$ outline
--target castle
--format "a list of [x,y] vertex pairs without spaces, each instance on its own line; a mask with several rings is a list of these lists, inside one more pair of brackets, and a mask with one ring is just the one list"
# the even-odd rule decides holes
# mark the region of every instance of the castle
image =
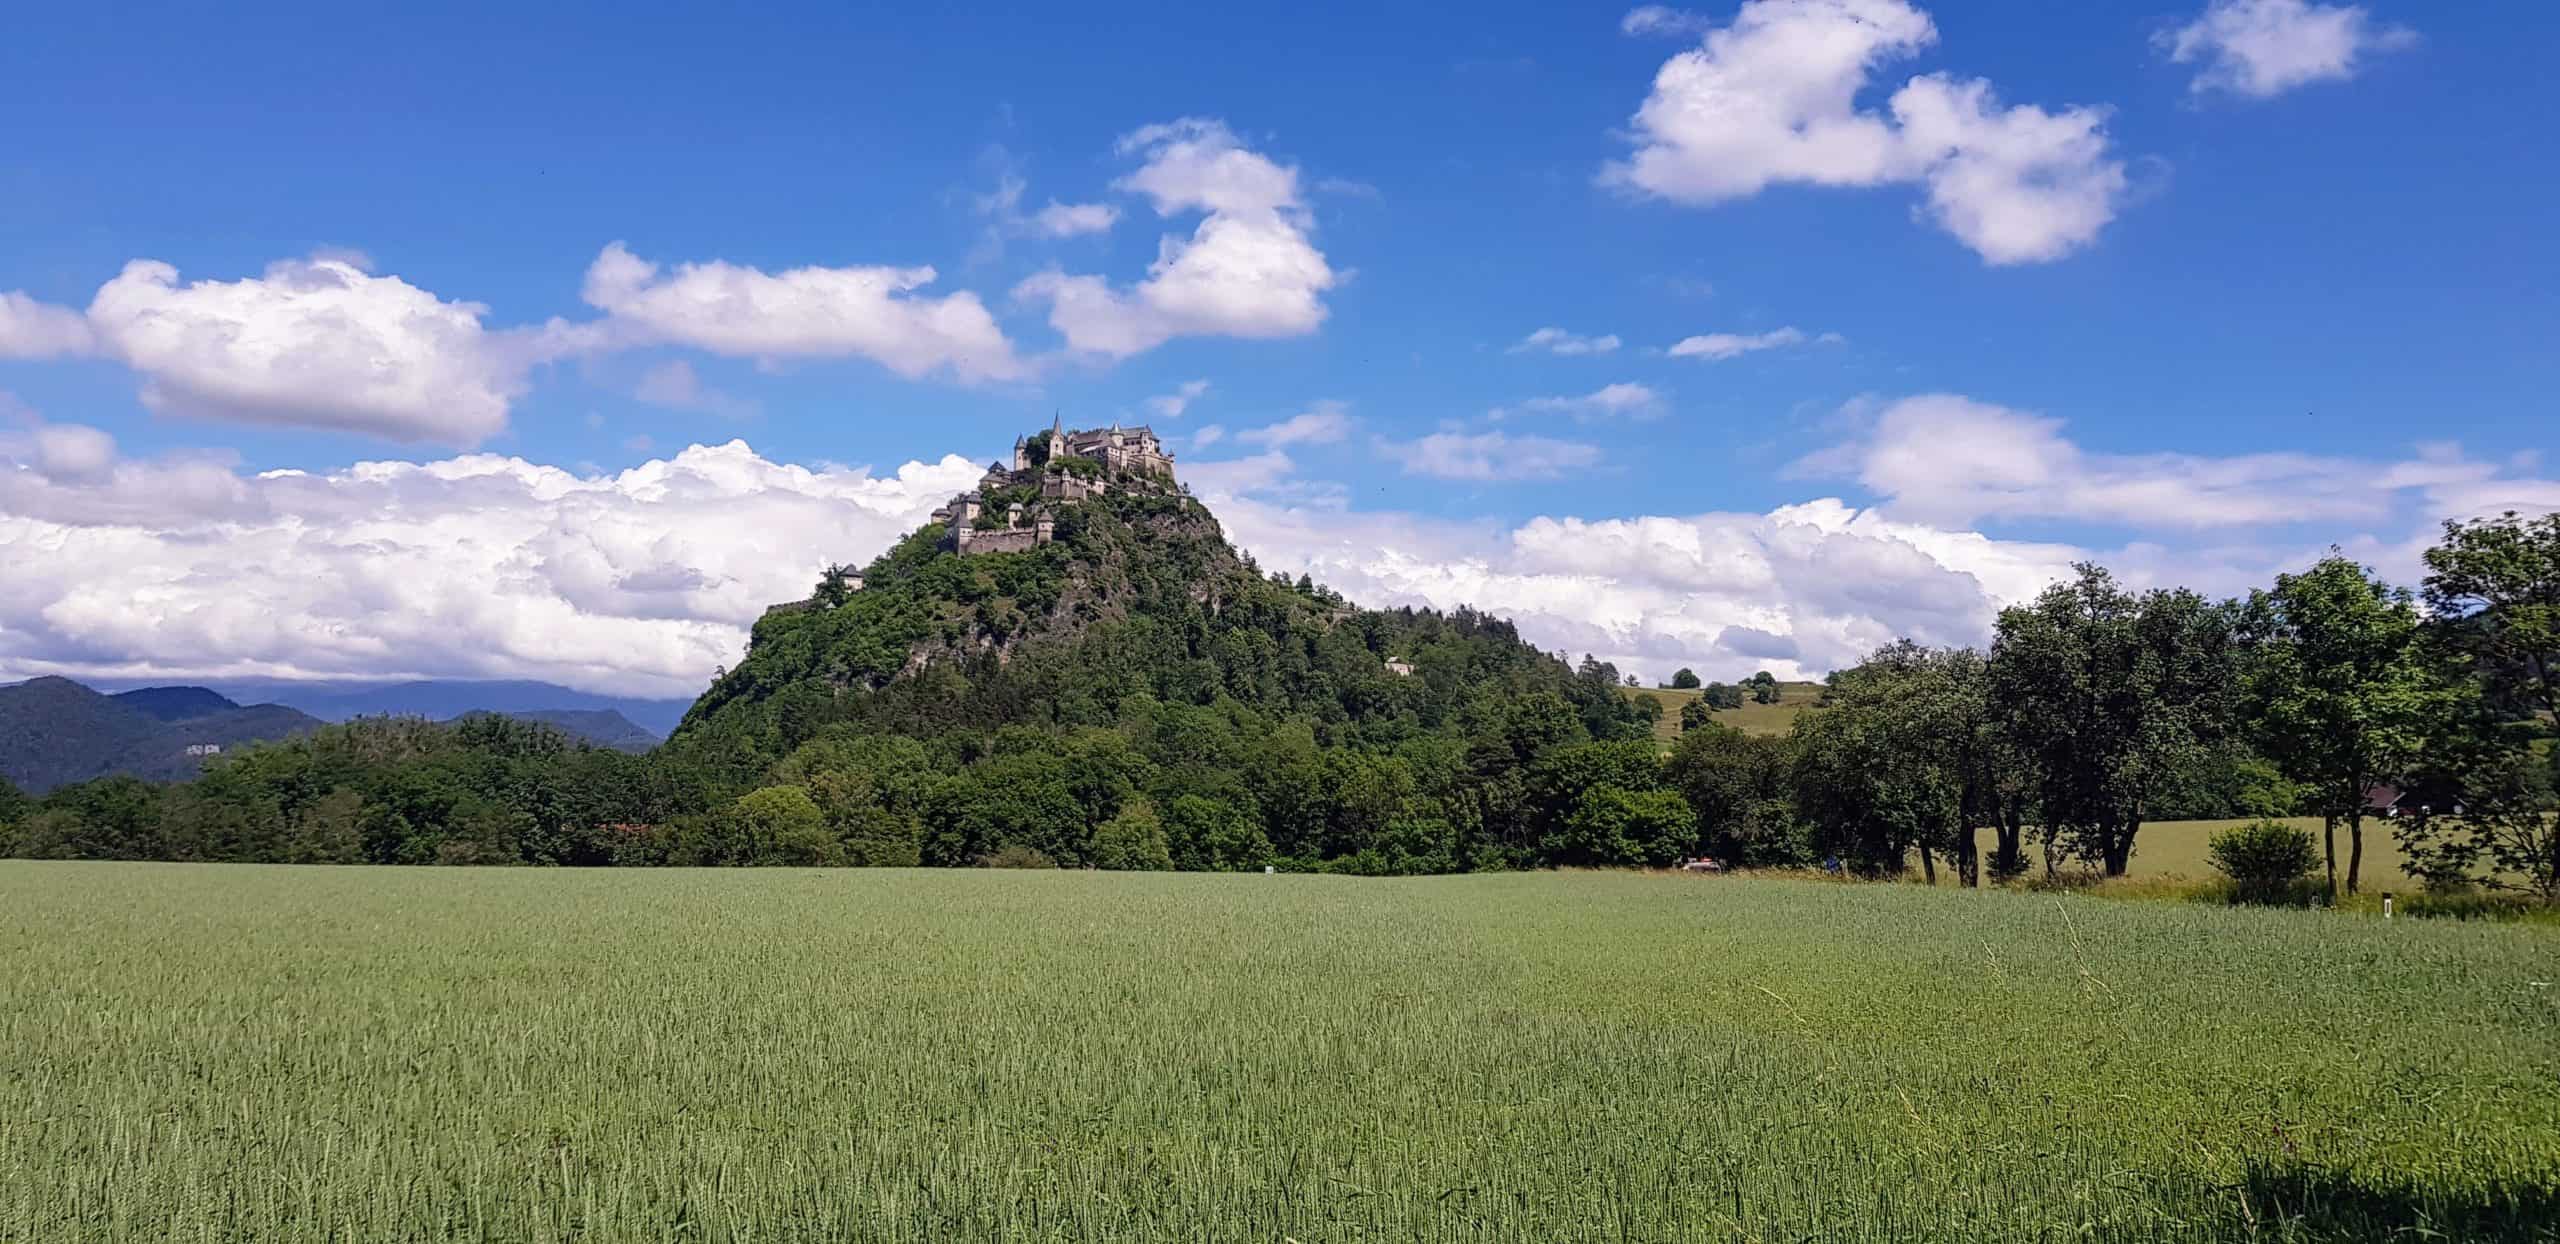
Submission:
[[[1053,541],[1055,525],[1049,502],[1071,502],[1108,493],[1116,485],[1125,490],[1175,486],[1175,461],[1149,427],[1065,430],[1060,419],[1053,419],[1053,427],[1041,438],[1016,438],[1011,468],[992,462],[974,491],[962,493],[930,516],[947,527],[943,546],[963,555],[1023,551]],[[987,522],[989,499],[999,493],[1035,487],[1034,501],[1007,500],[1001,527]],[[1100,469],[1075,469],[1070,462],[1095,463]]]

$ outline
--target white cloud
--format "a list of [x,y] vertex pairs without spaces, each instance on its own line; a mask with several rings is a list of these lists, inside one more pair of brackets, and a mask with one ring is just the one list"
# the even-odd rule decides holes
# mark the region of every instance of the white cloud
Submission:
[[614,328],[636,340],[688,345],[726,356],[765,359],[804,357],[864,357],[910,379],[944,371],[965,382],[1014,379],[1028,372],[977,295],[964,291],[933,297],[914,292],[937,279],[933,267],[801,267],[773,273],[720,261],[679,264],[671,273],[635,256],[618,241],[604,248],[586,274],[583,299],[611,316]]
[[1620,20],[1621,33],[1631,36],[1666,36],[1689,37],[1712,28],[1712,21],[1700,15],[1657,4],[1649,4],[1631,10]]
[[670,359],[654,365],[644,372],[632,391],[636,400],[671,409],[699,411],[727,418],[748,418],[757,413],[757,404],[721,391],[702,382],[691,363],[682,359]]
[[2031,105],[2000,109],[1987,82],[1932,74],[1913,78],[1888,100],[1889,116],[1860,106],[1858,97],[1881,65],[1912,56],[1935,42],[1938,33],[1927,15],[1904,0],[1746,0],[1730,25],[1708,30],[1701,45],[1666,61],[1633,121],[1634,154],[1604,169],[1603,182],[1677,202],[1703,206],[1754,195],[1775,183],[1853,188],[1913,182],[1927,187],[1931,216],[1991,264],[2052,260],[2089,243],[2112,215],[2127,185],[2122,164],[2109,158],[2101,109],[2072,108],[2053,114]]
[[2159,34],[2157,41],[2175,63],[2202,65],[2190,88],[2198,94],[2221,90],[2262,100],[2306,84],[2351,78],[2366,54],[2403,49],[2416,43],[2416,34],[2408,29],[2374,23],[2363,6],[2310,3],[2305,0],[2214,0],[2193,23]]
[[1664,396],[1650,387],[1636,382],[1619,382],[1606,385],[1588,394],[1569,396],[1546,396],[1527,399],[1513,406],[1494,408],[1488,416],[1496,422],[1523,415],[1562,415],[1583,422],[1619,417],[1643,419],[1658,416],[1665,408]]
[[373,276],[342,257],[275,262],[261,277],[180,285],[174,266],[136,259],[97,292],[86,317],[103,351],[125,362],[144,378],[143,401],[155,410],[366,433],[397,440],[472,445],[505,429],[511,400],[525,387],[525,373],[545,352],[539,340],[483,329],[484,305],[439,298],[394,276]]
[[1826,333],[1813,337],[1794,327],[1790,326],[1756,334],[1712,333],[1687,337],[1667,348],[1666,353],[1673,358],[1700,358],[1712,361],[1721,361],[1749,353],[1798,345],[1810,341],[1836,343],[1845,340],[1835,333]]
[[1109,231],[1121,214],[1116,206],[1101,203],[1063,204],[1053,200],[1031,218],[1032,225],[1041,235],[1053,238],[1065,238]]
[[1146,407],[1160,418],[1180,418],[1191,404],[1207,393],[1212,386],[1208,380],[1200,379],[1181,383],[1173,393],[1154,396],[1145,399]]
[[867,561],[984,469],[955,455],[882,477],[850,468],[811,469],[765,461],[741,442],[696,447],[615,475],[582,475],[497,455],[469,455],[431,462],[370,462],[323,474],[281,471],[245,476],[218,462],[100,460],[102,439],[29,446],[23,436],[0,439],[0,641],[0,670],[101,677],[208,678],[376,676],[540,679],[596,691],[668,696],[697,694],[716,666],[737,661],[749,626],[767,604],[802,596],[828,560]]
[[1555,327],[1542,327],[1509,348],[1506,353],[1541,351],[1560,356],[1578,356],[1602,354],[1614,351],[1622,345],[1621,339],[1615,335],[1583,336]]
[[1238,433],[1235,439],[1276,449],[1302,444],[1325,444],[1339,442],[1349,435],[1353,422],[1342,402],[1328,400],[1318,402],[1308,411],[1271,425]]
[[2466,459],[2453,447],[2436,446],[2405,462],[2381,462],[2306,453],[2257,453],[2217,456],[2176,453],[2116,454],[2089,451],[2065,436],[2061,420],[1945,393],[1904,398],[1881,410],[1864,436],[1799,463],[1799,474],[1848,474],[1882,498],[1890,513],[1927,522],[1964,525],[1987,520],[2067,519],[2155,531],[2189,531],[2305,523],[2383,522],[2400,512],[2415,493],[2434,517],[2493,512],[2492,498],[2532,499],[2551,487],[2542,481],[2515,478],[2494,464]]
[[21,291],[0,291],[0,358],[32,359],[87,354],[97,348],[87,321],[77,310],[41,302]]
[[1410,441],[1378,440],[1378,451],[1397,463],[1404,474],[1443,479],[1489,482],[1553,478],[1596,465],[1602,456],[1598,446],[1533,435],[1514,436],[1498,431],[1472,433],[1450,431],[1430,434]]
[[1118,144],[1122,154],[1142,154],[1145,162],[1116,187],[1146,196],[1160,217],[1199,211],[1206,215],[1189,237],[1164,236],[1146,280],[1120,290],[1101,277],[1046,271],[1016,285],[1015,297],[1050,304],[1049,322],[1076,352],[1121,359],[1180,336],[1287,337],[1314,333],[1328,314],[1321,298],[1339,279],[1310,240],[1311,219],[1300,193],[1297,172],[1243,146],[1221,122],[1187,119],[1134,131]]
[[1208,424],[1200,427],[1189,437],[1191,447],[1204,449],[1218,443],[1226,437],[1226,430],[1221,424]]

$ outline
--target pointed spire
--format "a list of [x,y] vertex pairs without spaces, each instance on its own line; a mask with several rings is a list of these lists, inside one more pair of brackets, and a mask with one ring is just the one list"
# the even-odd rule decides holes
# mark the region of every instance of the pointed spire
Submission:
[[1062,434],[1062,411],[1057,411],[1053,417],[1053,435],[1058,435]]

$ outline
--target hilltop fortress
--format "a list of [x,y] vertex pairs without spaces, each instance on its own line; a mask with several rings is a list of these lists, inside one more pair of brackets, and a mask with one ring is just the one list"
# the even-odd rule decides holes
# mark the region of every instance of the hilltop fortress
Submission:
[[1023,551],[1052,541],[1054,533],[1053,503],[1071,502],[1113,491],[1169,491],[1178,487],[1173,458],[1149,427],[1066,430],[1057,419],[1044,436],[1016,439],[1010,468],[992,462],[975,490],[959,494],[930,517],[947,528],[943,546],[963,555]]

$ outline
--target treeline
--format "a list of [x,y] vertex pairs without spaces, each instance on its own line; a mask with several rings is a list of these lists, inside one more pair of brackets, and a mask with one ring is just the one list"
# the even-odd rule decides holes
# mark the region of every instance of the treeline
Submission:
[[[58,858],[603,865],[1024,865],[1409,873],[1556,866],[1661,866],[1700,854],[1745,867],[1827,866],[1871,876],[1946,869],[1972,885],[2061,867],[2122,874],[2147,822],[2208,808],[2324,819],[2333,888],[2359,887],[2374,792],[2391,788],[2403,853],[2422,874],[2560,894],[2552,723],[2560,709],[2560,517],[2449,523],[2415,594],[2338,555],[2235,601],[2173,589],[2131,592],[2097,566],[2000,615],[1986,649],[1892,645],[1833,677],[1787,736],[1754,736],[1702,719],[1666,753],[1649,736],[1651,699],[1622,694],[1616,669],[1587,657],[1575,667],[1521,643],[1508,623],[1468,611],[1354,611],[1317,586],[1206,563],[1200,542],[1138,539],[1134,511],[1099,511],[1070,544],[987,558],[929,556],[930,529],[868,568],[872,584],[818,612],[774,618],[667,747],[640,757],[579,746],[545,726],[493,717],[446,726],[372,718],[226,757],[184,786],[108,778],[29,801],[0,789],[0,844],[13,854]],[[896,677],[909,652],[893,636],[941,655]]]

